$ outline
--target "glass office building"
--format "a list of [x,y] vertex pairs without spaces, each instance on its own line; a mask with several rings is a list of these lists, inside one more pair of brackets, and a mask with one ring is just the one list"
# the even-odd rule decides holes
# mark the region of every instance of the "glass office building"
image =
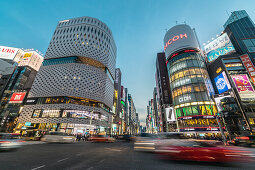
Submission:
[[254,63],[255,55],[255,27],[254,23],[249,16],[245,10],[239,10],[241,11],[236,11],[232,12],[230,16],[224,25],[224,30],[228,35],[237,53],[242,54],[248,53],[251,58],[252,58]]

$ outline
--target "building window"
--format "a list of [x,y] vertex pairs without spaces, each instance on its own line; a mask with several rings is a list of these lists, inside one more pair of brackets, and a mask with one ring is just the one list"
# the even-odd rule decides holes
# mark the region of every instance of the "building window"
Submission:
[[243,41],[246,47],[249,52],[255,52],[255,39],[247,39],[243,40]]

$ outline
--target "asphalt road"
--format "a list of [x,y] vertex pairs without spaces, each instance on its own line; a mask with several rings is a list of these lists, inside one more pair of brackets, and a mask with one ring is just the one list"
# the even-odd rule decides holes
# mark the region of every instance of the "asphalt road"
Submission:
[[179,162],[168,161],[159,159],[155,154],[142,152],[135,152],[131,143],[120,142],[112,143],[100,143],[80,142],[70,144],[35,144],[27,145],[16,151],[0,152],[0,170],[10,169],[13,170],[37,170],[35,169],[44,170],[56,170],[60,169],[73,170],[79,169],[84,170],[102,170],[106,169],[113,170],[150,170],[152,169],[156,170],[173,169],[208,169],[255,169],[255,163],[233,163],[229,164],[209,163],[185,162],[181,161]]

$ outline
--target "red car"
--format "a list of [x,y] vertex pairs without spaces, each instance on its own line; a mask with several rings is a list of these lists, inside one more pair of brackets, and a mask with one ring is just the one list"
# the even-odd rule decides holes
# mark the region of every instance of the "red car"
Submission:
[[94,135],[96,136],[89,137],[88,140],[94,142],[115,142],[115,139],[105,135]]
[[178,160],[197,161],[214,162],[231,162],[235,161],[244,162],[251,161],[253,160],[252,155],[253,155],[250,151],[244,150],[234,147],[215,146],[207,143],[195,141],[191,141],[185,140],[187,141],[181,141],[173,145],[164,146],[160,146],[156,149],[156,153],[160,155],[161,157],[165,159]]

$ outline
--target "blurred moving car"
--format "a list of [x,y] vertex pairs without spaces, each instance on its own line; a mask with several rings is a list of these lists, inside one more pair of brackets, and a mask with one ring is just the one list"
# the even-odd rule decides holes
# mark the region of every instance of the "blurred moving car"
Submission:
[[247,135],[249,136],[235,137],[231,142],[230,140],[229,144],[237,146],[250,147],[255,147],[255,135]]
[[92,136],[88,138],[88,141],[97,142],[115,142],[115,138],[110,137],[106,135],[94,135],[96,136]]
[[22,140],[18,134],[4,133],[0,133],[0,150],[8,150],[15,149],[19,148],[23,146],[25,141]]
[[154,152],[155,148],[155,143],[159,140],[158,135],[154,134],[146,133],[141,133],[141,135],[136,137],[134,144],[134,150],[137,151],[143,151]]
[[118,139],[123,140],[129,142],[135,140],[135,137],[131,135],[120,135],[119,134]]
[[235,161],[242,162],[253,161],[254,154],[252,154],[252,152],[235,147],[216,146],[203,142],[193,141],[187,140],[183,140],[171,145],[158,147],[156,151],[155,152],[165,159],[177,160],[196,161],[217,162],[230,162]]
[[66,133],[62,132],[47,132],[42,138],[41,140],[47,142],[52,143],[56,142],[57,143],[71,143],[75,141],[75,137]]

